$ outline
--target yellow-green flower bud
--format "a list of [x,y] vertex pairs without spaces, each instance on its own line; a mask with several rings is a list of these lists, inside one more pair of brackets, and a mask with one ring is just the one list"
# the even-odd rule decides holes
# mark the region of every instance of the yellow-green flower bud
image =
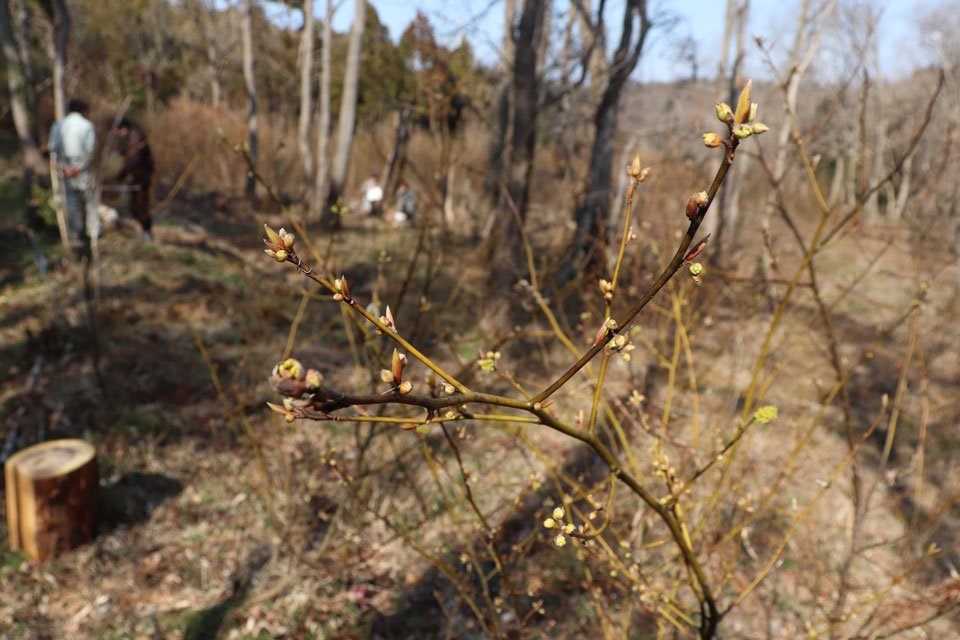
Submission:
[[733,133],[737,138],[741,139],[745,139],[752,135],[753,131],[750,125],[742,125],[744,124],[734,127]]
[[778,417],[778,409],[774,406],[765,406],[757,409],[754,414],[754,420],[759,423],[765,424]]
[[321,385],[323,381],[323,377],[322,373],[315,369],[308,369],[305,379],[308,387],[312,389],[316,389]]
[[297,360],[293,358],[288,358],[279,364],[279,373],[281,377],[287,378],[302,379],[304,372],[303,365]]
[[695,262],[690,265],[689,269],[691,274],[695,276],[698,276],[702,274],[704,270],[704,268],[702,264],[698,262]]
[[556,527],[557,526],[557,522],[552,518],[548,517],[543,522],[543,526],[547,529],[552,529]]
[[766,132],[770,129],[768,126],[762,123],[752,123],[750,126],[754,134],[761,134]]
[[555,507],[552,513],[554,519],[560,520],[565,516],[565,511],[563,507],[559,506]]
[[710,148],[714,148],[719,147],[722,143],[722,139],[715,133],[710,132],[702,134],[704,145]]
[[728,104],[721,102],[716,103],[716,114],[719,121],[727,123],[728,119],[733,118],[733,112],[731,108]]

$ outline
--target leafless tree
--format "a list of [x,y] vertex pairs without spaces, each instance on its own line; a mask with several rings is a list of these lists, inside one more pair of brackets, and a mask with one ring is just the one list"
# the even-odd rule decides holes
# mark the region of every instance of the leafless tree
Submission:
[[329,191],[326,199],[327,205],[323,213],[324,220],[330,227],[339,227],[341,217],[335,209],[342,197],[349,167],[355,125],[358,93],[359,74],[363,33],[365,27],[366,5],[365,0],[356,0],[354,21],[350,32],[342,96],[339,116],[336,149],[331,168]]
[[311,189],[313,176],[313,158],[309,138],[311,115],[312,83],[314,48],[314,29],[313,0],[303,0],[302,7],[304,21],[301,36],[299,51],[300,75],[300,108],[298,128],[298,144],[305,177],[305,184],[308,191]]
[[506,187],[504,201],[495,213],[488,235],[486,245],[492,267],[491,276],[500,287],[510,286],[516,278],[517,265],[521,264],[522,228],[529,205],[530,183],[532,177],[536,138],[536,128],[541,90],[541,80],[538,74],[538,56],[545,27],[546,0],[523,0],[519,21],[514,25],[506,25],[512,35],[513,58],[510,75],[511,81],[507,128],[510,133],[508,145],[504,155],[503,176]]
[[[258,121],[256,87],[254,71],[254,54],[253,49],[252,26],[253,0],[243,0],[243,13],[241,25],[241,32],[243,51],[243,73],[247,94],[249,109],[248,121],[249,133],[249,152],[252,164],[256,165],[257,159],[258,135]],[[248,176],[245,190],[246,196],[252,199],[255,194],[256,180],[252,172]]]
[[214,108],[218,108],[221,103],[222,89],[219,71],[220,47],[216,25],[216,9],[211,0],[189,0],[184,6],[188,10],[201,33],[203,44],[207,59],[208,67],[207,71],[211,95],[211,103]]
[[48,53],[51,63],[51,69],[55,118],[59,120],[65,116],[67,105],[65,83],[65,74],[67,55],[67,47],[70,29],[70,17],[64,0],[40,0],[39,4],[47,15],[49,27],[47,45]]
[[317,146],[317,170],[315,178],[311,203],[311,216],[315,219],[319,217],[329,194],[329,162],[328,155],[331,115],[330,111],[331,103],[330,91],[331,85],[331,52],[332,30],[331,24],[334,11],[331,0],[326,0],[326,7],[322,40],[320,94],[318,107]]
[[25,165],[29,172],[39,172],[43,170],[44,163],[33,135],[30,129],[29,117],[25,102],[25,97],[27,90],[24,72],[24,64],[21,59],[19,50],[13,36],[11,12],[7,0],[0,0],[0,43],[6,63],[6,73],[10,105],[15,127],[25,158]]
[[589,4],[581,0],[573,0],[581,21],[581,28],[590,42],[587,62],[591,79],[590,93],[595,105],[593,116],[594,135],[583,198],[574,212],[577,229],[572,257],[560,274],[561,279],[566,280],[573,276],[575,269],[585,263],[596,264],[601,262],[609,213],[614,151],[622,92],[641,55],[649,33],[653,25],[646,0],[626,0],[622,14],[620,40],[610,60],[606,59],[607,28],[603,16],[604,3],[600,1],[594,13],[589,12]]
[[[794,40],[786,65],[788,70],[785,82],[784,100],[786,109],[793,113],[797,113],[797,98],[800,85],[803,76],[813,61],[818,50],[823,33],[832,16],[836,0],[827,0],[811,8],[811,0],[801,0]],[[790,146],[790,137],[791,127],[789,121],[785,120],[779,130],[776,144],[775,157],[771,172],[771,181],[779,187],[786,175],[788,167],[787,156]],[[773,277],[772,268],[772,256],[765,251],[761,264],[762,277],[769,279]],[[768,229],[775,210],[775,204],[771,201],[764,210],[763,228]],[[774,300],[774,292],[771,287],[769,294]]]

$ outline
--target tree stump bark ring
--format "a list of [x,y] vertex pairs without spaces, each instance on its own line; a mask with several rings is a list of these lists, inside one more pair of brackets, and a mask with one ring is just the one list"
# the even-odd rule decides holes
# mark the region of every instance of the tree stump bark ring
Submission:
[[99,480],[95,448],[87,441],[76,439],[64,439],[45,442],[27,448],[9,457],[5,467],[8,524],[11,549],[21,549],[35,560],[42,561],[56,556],[89,540],[96,534],[99,508]]

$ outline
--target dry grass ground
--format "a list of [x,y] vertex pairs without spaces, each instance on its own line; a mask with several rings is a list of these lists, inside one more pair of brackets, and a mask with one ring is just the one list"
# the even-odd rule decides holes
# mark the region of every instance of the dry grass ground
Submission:
[[[5,526],[0,527],[0,636],[14,638],[406,638],[485,637],[455,590],[424,556],[444,557],[467,575],[482,546],[461,493],[457,462],[437,430],[421,437],[392,427],[345,422],[287,424],[264,408],[274,397],[266,378],[292,334],[293,355],[322,370],[330,387],[360,391],[381,389],[375,351],[335,303],[293,272],[260,253],[260,223],[287,224],[279,213],[254,214],[244,202],[212,195],[174,201],[157,216],[156,243],[142,243],[129,223],[103,237],[98,304],[85,297],[81,267],[53,262],[44,279],[22,232],[3,227],[4,267],[0,328],[0,440],[21,447],[43,438],[79,436],[97,443],[104,486],[103,531],[95,541],[42,566],[6,549]],[[823,393],[834,383],[816,305],[802,287],[777,333],[762,380],[770,380],[761,403],[778,405],[781,419],[753,429],[743,441],[722,503],[711,512],[707,505],[717,474],[698,485],[689,518],[701,523],[695,544],[729,599],[745,587],[771,558],[798,515],[825,485],[834,483],[793,533],[768,580],[723,621],[724,637],[794,638],[836,623],[837,637],[852,637],[865,617],[884,630],[920,624],[896,637],[949,637],[958,632],[956,570],[948,553],[904,574],[932,543],[949,551],[956,543],[958,471],[953,455],[960,396],[955,261],[919,220],[914,226],[864,228],[842,239],[818,264],[846,363],[855,363],[882,329],[911,309],[920,282],[926,282],[926,305],[878,346],[848,384],[860,435],[880,414],[883,393],[893,402],[904,385],[890,462],[879,467],[890,415],[856,459],[864,487],[878,483],[851,558],[850,470],[831,477],[849,452],[836,402],[815,422]],[[659,446],[687,452],[683,474],[736,430],[741,402],[771,317],[760,286],[709,273],[699,289],[682,273],[640,320],[631,362],[612,362],[608,394],[648,472]],[[508,381],[476,370],[476,351],[498,347],[518,384],[538,390],[572,360],[521,292],[498,292],[509,311],[493,318],[470,235],[430,236],[400,309],[394,304],[411,260],[418,230],[353,218],[331,250],[358,300],[393,304],[402,330],[452,371],[493,390],[515,395]],[[558,499],[549,468],[590,479],[596,460],[554,431],[469,422],[455,430],[481,511],[503,527],[517,556],[512,579],[544,609],[528,625],[546,638],[578,638],[602,633],[601,617],[620,618],[629,600],[618,577],[602,559],[554,546],[540,523]],[[642,217],[644,234],[631,247],[624,289],[630,296],[643,289],[681,223],[672,177],[651,181],[645,211],[670,212]],[[562,318],[582,349],[601,323],[601,304],[588,283],[584,303]],[[550,207],[533,212],[537,246],[549,264],[565,224]],[[554,408],[572,421],[590,402],[591,386],[577,377]],[[833,610],[841,566],[850,560],[847,613],[866,603],[852,623]],[[657,553],[637,527],[623,541],[640,567]],[[656,618],[635,608],[632,638],[657,637]],[[624,531],[647,516],[626,497],[617,517]],[[676,302],[690,339],[691,360],[676,351]],[[784,238],[779,259],[789,278],[800,258]],[[588,584],[612,594],[601,609]],[[749,250],[737,275],[753,277]],[[728,541],[723,536],[742,520],[749,523]],[[423,367],[413,367],[415,384],[425,385]],[[783,487],[762,504],[767,489],[779,481]],[[321,252],[329,250],[323,235],[312,234]],[[925,623],[928,613],[943,609],[947,615]],[[628,402],[634,391],[646,397],[639,406]],[[891,587],[876,607],[870,599]],[[664,424],[668,392],[673,410]]]

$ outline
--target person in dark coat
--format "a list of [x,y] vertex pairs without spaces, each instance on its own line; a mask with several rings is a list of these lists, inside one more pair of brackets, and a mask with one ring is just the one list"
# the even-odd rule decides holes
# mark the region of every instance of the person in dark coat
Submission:
[[142,129],[124,117],[119,123],[116,130],[119,149],[123,155],[124,163],[114,180],[121,183],[126,182],[131,186],[130,206],[132,215],[141,223],[144,236],[147,240],[152,240],[150,207],[153,193],[154,177],[154,160],[145,134]]

